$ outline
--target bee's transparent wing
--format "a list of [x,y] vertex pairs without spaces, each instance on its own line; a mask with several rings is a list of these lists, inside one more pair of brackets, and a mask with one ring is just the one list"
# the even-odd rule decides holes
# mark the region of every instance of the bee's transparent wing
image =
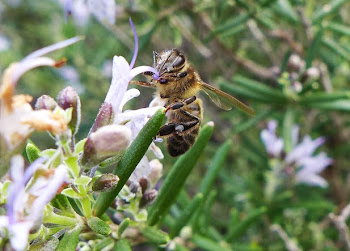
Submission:
[[200,86],[201,90],[203,90],[216,105],[220,108],[226,110],[231,110],[233,106],[234,107],[238,108],[247,113],[251,115],[255,115],[255,114],[254,110],[244,104],[240,101],[228,94],[209,85],[201,81]]

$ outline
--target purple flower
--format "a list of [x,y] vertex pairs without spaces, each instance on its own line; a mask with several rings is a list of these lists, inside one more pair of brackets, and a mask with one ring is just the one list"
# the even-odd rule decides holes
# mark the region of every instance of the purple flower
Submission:
[[[16,250],[25,250],[28,240],[30,230],[40,225],[42,221],[45,207],[51,200],[64,182],[68,181],[68,175],[66,166],[61,165],[54,169],[39,171],[45,173],[45,175],[35,176],[34,175],[37,170],[41,169],[45,158],[40,158],[33,162],[24,172],[24,160],[22,156],[17,155],[11,158],[11,177],[13,181],[10,185],[6,208],[7,206],[7,215],[3,216],[0,216],[0,229],[6,229],[9,235],[11,246]],[[29,180],[31,181],[29,185]]]
[[320,137],[313,140],[309,135],[305,136],[301,142],[297,143],[299,127],[294,126],[292,130],[292,149],[282,160],[283,143],[283,139],[278,137],[275,132],[277,125],[277,121],[270,121],[266,129],[261,131],[261,138],[265,146],[267,151],[271,156],[272,158],[279,159],[284,167],[294,167],[296,183],[304,183],[310,185],[323,187],[327,187],[327,181],[319,175],[324,169],[332,163],[332,159],[330,158],[323,152],[313,157],[315,150],[325,142],[324,137]]

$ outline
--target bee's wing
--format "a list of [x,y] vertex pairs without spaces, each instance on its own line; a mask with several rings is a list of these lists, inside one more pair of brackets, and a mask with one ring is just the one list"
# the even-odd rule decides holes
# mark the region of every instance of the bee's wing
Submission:
[[219,108],[226,110],[231,110],[233,106],[240,109],[245,112],[251,115],[255,115],[255,114],[254,110],[244,104],[240,101],[228,94],[209,85],[203,82],[200,82],[200,87]]

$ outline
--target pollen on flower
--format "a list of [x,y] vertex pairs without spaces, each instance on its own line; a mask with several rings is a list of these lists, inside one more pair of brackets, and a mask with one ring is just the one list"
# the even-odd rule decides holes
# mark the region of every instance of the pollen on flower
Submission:
[[46,110],[45,110],[34,111],[31,117],[27,119],[22,121],[22,123],[30,126],[34,129],[40,131],[47,131],[51,132],[55,134],[59,134],[67,130],[67,122],[65,118],[61,115],[50,112],[52,111]]

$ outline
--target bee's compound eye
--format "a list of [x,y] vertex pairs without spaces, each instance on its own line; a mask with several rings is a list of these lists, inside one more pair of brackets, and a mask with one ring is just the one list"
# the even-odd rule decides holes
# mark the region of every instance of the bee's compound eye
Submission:
[[180,54],[174,61],[172,65],[174,68],[177,68],[181,66],[185,63],[185,58],[184,56]]
[[167,83],[167,79],[162,78],[158,81],[162,84],[166,84]]

